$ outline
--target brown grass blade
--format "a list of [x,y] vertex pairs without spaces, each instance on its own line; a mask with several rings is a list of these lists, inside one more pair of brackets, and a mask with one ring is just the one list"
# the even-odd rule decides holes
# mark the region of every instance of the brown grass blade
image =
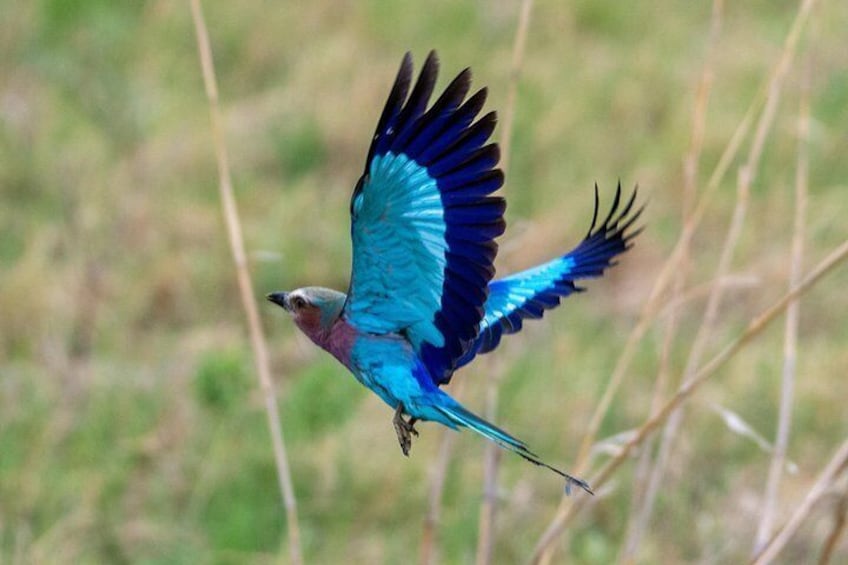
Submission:
[[[420,556],[420,565],[429,565],[435,562],[438,546],[439,523],[441,518],[442,498],[447,473],[455,444],[456,436],[455,431],[445,428],[442,433],[438,457],[430,472],[430,482],[428,494],[427,510],[424,518]],[[458,400],[462,398],[466,380],[460,378],[452,392],[454,397]]]
[[[784,340],[784,358],[777,430],[772,459],[765,488],[762,513],[756,536],[754,550],[755,555],[765,544],[771,536],[777,504],[779,483],[783,473],[791,425],[791,418],[794,393],[800,308],[798,301],[792,301],[787,310]],[[805,222],[807,203],[809,160],[810,110],[809,102],[810,80],[810,62],[808,57],[801,80],[801,95],[798,126],[798,148],[795,185],[795,212],[790,260],[789,287],[796,285],[801,277],[803,257]]]
[[296,504],[271,372],[267,344],[261,324],[251,281],[236,201],[234,196],[226,146],[223,136],[212,52],[200,0],[190,0],[205,88],[209,104],[211,125],[219,176],[219,190],[242,303],[246,314],[257,374],[265,405],[282,499],[287,518],[288,538],[291,562],[295,564],[303,563]]

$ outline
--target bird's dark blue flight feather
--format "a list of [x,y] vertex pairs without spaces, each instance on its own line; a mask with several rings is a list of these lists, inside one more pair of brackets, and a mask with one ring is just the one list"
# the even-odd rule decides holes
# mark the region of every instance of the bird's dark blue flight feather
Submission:
[[637,193],[636,189],[623,208],[619,210],[621,202],[621,188],[619,183],[614,201],[606,219],[596,228],[599,203],[597,185],[595,189],[595,211],[590,229],[583,241],[569,253],[538,266],[489,283],[489,292],[480,333],[472,346],[458,362],[458,368],[468,363],[478,354],[487,353],[497,347],[503,335],[518,332],[522,327],[523,320],[541,318],[545,310],[558,306],[561,298],[584,289],[576,285],[575,280],[602,276],[605,269],[615,264],[614,258],[628,249],[642,229],[630,229],[643,210],[633,208]]

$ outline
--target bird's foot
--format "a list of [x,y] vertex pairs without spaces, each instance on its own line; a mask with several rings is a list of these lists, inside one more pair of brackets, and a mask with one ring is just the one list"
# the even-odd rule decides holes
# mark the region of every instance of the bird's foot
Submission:
[[418,437],[418,433],[414,426],[416,419],[411,417],[407,422],[403,417],[404,408],[402,403],[398,403],[393,419],[393,423],[403,455],[408,456],[412,445],[412,436]]

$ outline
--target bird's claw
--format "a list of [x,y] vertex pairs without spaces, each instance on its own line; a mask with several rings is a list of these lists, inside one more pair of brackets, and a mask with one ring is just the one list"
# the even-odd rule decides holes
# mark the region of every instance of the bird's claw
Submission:
[[418,437],[419,433],[414,427],[415,418],[406,421],[403,417],[404,408],[402,403],[399,403],[394,415],[393,423],[403,455],[408,457],[412,444],[412,436]]

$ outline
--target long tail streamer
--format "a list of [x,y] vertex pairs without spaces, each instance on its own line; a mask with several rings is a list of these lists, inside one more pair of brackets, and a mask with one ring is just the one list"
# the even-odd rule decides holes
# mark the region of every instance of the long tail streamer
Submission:
[[544,462],[535,454],[528,449],[527,445],[496,426],[484,420],[458,404],[451,407],[437,407],[443,414],[458,425],[473,430],[502,447],[517,454],[526,460],[536,465],[544,467],[563,477],[566,481],[565,490],[566,494],[570,495],[572,485],[576,485],[590,494],[595,495],[588,483]]

